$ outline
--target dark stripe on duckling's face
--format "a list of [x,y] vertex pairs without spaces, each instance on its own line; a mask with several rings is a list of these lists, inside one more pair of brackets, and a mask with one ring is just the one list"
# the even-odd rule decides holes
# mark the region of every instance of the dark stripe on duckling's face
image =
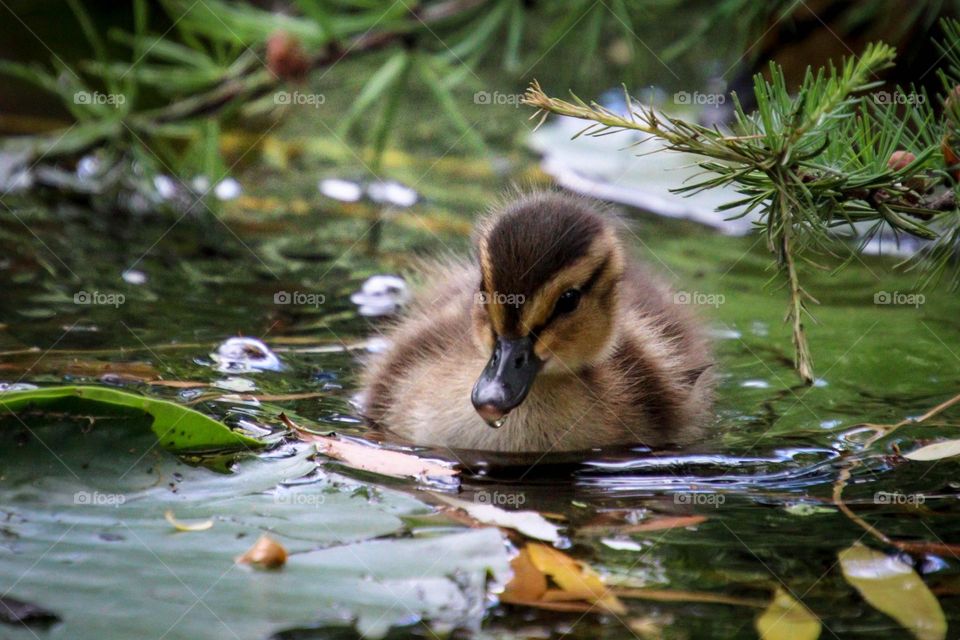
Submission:
[[489,313],[495,334],[516,337],[526,335],[521,322],[525,307],[535,294],[565,269],[575,264],[588,254],[595,241],[604,232],[605,222],[583,202],[555,194],[544,194],[533,199],[521,201],[502,214],[480,242],[483,292],[490,305]]
[[479,414],[492,426],[499,426],[507,414],[524,400],[540,370],[546,366],[570,372],[591,361],[606,349],[612,332],[612,311],[616,298],[615,285],[622,274],[623,258],[615,233],[609,224],[580,201],[563,198],[564,209],[558,205],[535,210],[522,207],[502,215],[479,241],[483,311],[475,315],[481,339],[493,353],[473,388],[472,401]]

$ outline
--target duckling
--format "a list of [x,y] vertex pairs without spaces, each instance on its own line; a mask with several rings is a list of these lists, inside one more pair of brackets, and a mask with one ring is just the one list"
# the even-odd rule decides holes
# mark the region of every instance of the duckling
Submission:
[[526,194],[483,219],[475,232],[475,258],[434,262],[424,285],[405,315],[387,335],[391,346],[369,364],[363,376],[364,416],[372,423],[414,444],[452,448],[517,452],[567,451],[635,443],[655,447],[686,444],[700,437],[711,416],[714,379],[709,344],[695,319],[674,302],[673,294],[646,267],[627,256],[620,235],[621,223],[590,200],[554,192]]

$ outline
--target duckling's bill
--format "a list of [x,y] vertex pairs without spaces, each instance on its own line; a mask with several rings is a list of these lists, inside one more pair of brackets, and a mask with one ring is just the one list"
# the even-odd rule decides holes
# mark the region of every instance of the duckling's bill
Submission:
[[497,338],[491,357],[473,388],[471,396],[472,402],[476,410],[486,423],[493,428],[499,428],[505,422],[507,414],[523,402],[529,392],[535,378],[543,363],[534,352],[534,340],[530,335],[512,339],[501,336]]

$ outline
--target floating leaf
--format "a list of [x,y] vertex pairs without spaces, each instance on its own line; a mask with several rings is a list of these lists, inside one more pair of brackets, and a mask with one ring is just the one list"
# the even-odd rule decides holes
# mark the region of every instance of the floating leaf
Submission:
[[231,430],[227,426],[208,416],[173,402],[151,398],[104,387],[82,386],[61,386],[0,393],[0,413],[15,413],[41,410],[82,416],[91,415],[128,415],[139,411],[153,417],[151,428],[158,437],[162,446],[173,451],[180,451],[263,446],[259,441]]
[[167,510],[164,515],[165,519],[169,523],[178,531],[185,532],[196,532],[208,530],[213,527],[214,523],[212,519],[208,519],[203,521],[191,522],[186,522],[178,521],[171,510]]
[[282,545],[267,535],[262,535],[250,549],[240,556],[236,557],[236,563],[241,564],[250,564],[261,568],[272,569],[276,569],[281,567],[286,563],[287,557],[287,551]]
[[[539,543],[528,543],[519,552],[524,558],[517,557],[511,564],[514,569],[514,577],[499,598],[504,602],[557,610],[586,611],[596,608],[620,615],[627,613],[624,605],[603,583],[599,575],[585,563],[575,560],[566,554],[547,545]],[[547,576],[557,588],[547,588]],[[535,572],[539,572],[543,579],[538,578]],[[540,585],[544,587],[541,593]]]
[[528,552],[524,549],[510,562],[513,573],[513,577],[506,587],[501,598],[505,601],[522,602],[531,602],[540,601],[547,589],[547,576],[534,565]]
[[931,461],[960,455],[960,440],[949,440],[931,444],[920,448],[905,454],[904,457],[911,460],[920,461]]
[[385,449],[372,445],[366,445],[332,436],[325,436],[312,433],[301,428],[283,414],[279,418],[304,441],[315,443],[318,451],[327,456],[340,461],[356,469],[398,478],[413,478],[419,480],[426,480],[434,478],[446,479],[456,477],[460,472],[456,469],[403,452]]
[[756,627],[758,632],[763,640],[816,640],[821,634],[821,624],[819,618],[804,605],[792,597],[789,593],[778,587],[769,606],[756,620]]
[[475,502],[468,502],[440,494],[434,494],[438,499],[464,511],[473,518],[483,523],[509,528],[517,531],[529,537],[553,543],[559,539],[559,528],[545,519],[542,515],[535,511],[509,511],[490,504]]
[[919,640],[941,640],[946,637],[947,624],[940,604],[921,579],[908,564],[858,543],[838,553],[845,580],[854,587],[871,606],[893,618],[912,633]]

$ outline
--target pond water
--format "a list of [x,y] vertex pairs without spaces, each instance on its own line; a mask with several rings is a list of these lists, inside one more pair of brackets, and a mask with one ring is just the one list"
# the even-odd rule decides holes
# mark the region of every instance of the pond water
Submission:
[[[625,600],[628,614],[562,613],[496,603],[496,584],[508,579],[508,549],[497,529],[472,529],[436,510],[425,486],[368,475],[313,457],[305,444],[282,440],[281,410],[317,430],[365,436],[350,403],[369,339],[378,337],[383,321],[361,317],[348,297],[372,274],[401,272],[413,254],[465,249],[471,216],[501,189],[497,176],[463,177],[434,189],[444,194],[463,188],[459,201],[431,195],[411,209],[393,213],[383,229],[380,253],[366,252],[367,209],[313,198],[304,212],[289,214],[281,187],[251,178],[248,196],[224,206],[216,220],[150,218],[122,224],[62,204],[52,217],[44,204],[26,203],[18,210],[25,223],[4,222],[0,266],[4,285],[0,331],[0,382],[107,384],[188,404],[276,442],[265,452],[181,459],[158,448],[152,433],[136,420],[78,420],[52,415],[3,420],[0,439],[0,557],[5,595],[55,611],[61,622],[27,628],[1,625],[5,638],[351,638],[357,633],[425,638],[454,629],[455,637],[539,638],[752,638],[758,609],[730,604]],[[807,269],[808,288],[821,301],[809,330],[818,380],[803,387],[792,369],[784,299],[760,239],[724,237],[700,227],[632,212],[632,248],[695,299],[714,334],[722,372],[716,422],[708,438],[688,451],[627,450],[519,461],[470,452],[428,452],[463,465],[462,498],[549,513],[563,526],[561,548],[601,572],[608,584],[712,593],[765,602],[780,585],[823,619],[823,637],[908,637],[897,622],[870,607],[842,577],[836,553],[859,540],[894,555],[830,503],[840,468],[861,459],[843,495],[852,509],[891,538],[960,544],[960,481],[955,460],[906,463],[893,454],[935,437],[958,437],[960,422],[950,411],[865,448],[866,423],[894,423],[923,413],[960,390],[960,324],[955,295],[943,289],[925,290],[923,304],[876,304],[878,292],[914,293],[914,280],[880,257],[857,260],[836,275]],[[947,554],[899,554],[939,597],[954,637],[960,627],[960,560]],[[281,371],[220,372],[211,355],[224,340],[239,335],[264,340],[282,361]],[[292,553],[282,572],[256,572],[232,562],[267,530]],[[208,531],[175,533],[162,515],[169,509],[181,520],[214,520]],[[692,516],[689,526],[629,530],[628,526]],[[314,304],[277,304],[277,292],[312,294]],[[101,304],[77,304],[73,296],[85,291]]]

